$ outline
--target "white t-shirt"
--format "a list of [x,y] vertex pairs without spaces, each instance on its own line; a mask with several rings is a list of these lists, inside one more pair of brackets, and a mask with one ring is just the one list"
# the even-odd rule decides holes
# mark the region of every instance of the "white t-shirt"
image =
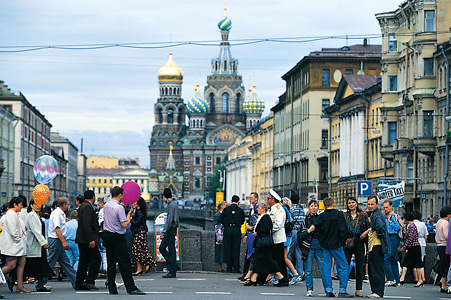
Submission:
[[426,225],[422,222],[418,220],[414,220],[414,223],[417,228],[418,234],[418,238],[420,246],[424,247],[426,246],[426,242],[425,237],[427,237],[428,233],[428,231]]
[[57,239],[58,237],[55,231],[57,227],[61,230],[63,236],[66,236],[66,216],[64,212],[60,207],[57,207],[50,215],[48,231],[48,237]]

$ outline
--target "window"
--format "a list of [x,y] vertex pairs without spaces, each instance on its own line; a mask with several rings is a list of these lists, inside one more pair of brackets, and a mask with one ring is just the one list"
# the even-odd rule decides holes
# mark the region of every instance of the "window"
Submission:
[[397,123],[395,122],[388,122],[388,126],[389,132],[388,140],[389,144],[393,144],[394,141],[397,137]]
[[173,111],[172,109],[168,109],[167,116],[167,122],[168,124],[172,124],[173,122]]
[[200,165],[200,157],[195,157],[195,163],[196,165]]
[[424,76],[434,76],[434,62],[433,58],[425,58],[424,61]]
[[240,111],[240,102],[241,94],[238,93],[236,96],[236,103],[235,112],[239,113]]
[[429,32],[431,31],[435,31],[435,11],[431,10],[425,10],[424,13],[424,22],[425,26],[424,30]]
[[424,125],[423,123],[424,129],[424,137],[433,137],[433,111],[423,111],[423,117]]
[[322,130],[321,147],[323,148],[327,148],[328,146],[328,130]]
[[325,109],[330,106],[330,99],[322,99],[322,111],[323,113]]
[[216,165],[219,165],[221,162],[221,158],[220,157],[216,157]]
[[389,36],[389,52],[398,52],[398,43],[395,37],[395,35],[394,33],[390,33]]
[[395,75],[389,75],[389,91],[396,91],[398,90],[397,85],[397,76]]
[[352,75],[353,73],[353,69],[346,69],[345,71],[345,75]]
[[323,69],[322,72],[322,86],[330,86],[330,70],[328,69]]
[[199,189],[200,187],[200,179],[196,178],[195,181],[195,188]]
[[215,97],[213,93],[210,93],[210,105],[211,109],[210,112],[214,112],[215,110]]
[[226,112],[227,114],[228,110],[228,100],[229,96],[228,93],[224,93],[222,96],[222,112]]

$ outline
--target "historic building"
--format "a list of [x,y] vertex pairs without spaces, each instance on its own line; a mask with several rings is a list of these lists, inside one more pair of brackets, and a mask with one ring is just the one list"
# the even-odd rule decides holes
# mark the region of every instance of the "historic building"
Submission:
[[[227,148],[234,144],[237,138],[243,138],[248,130],[257,123],[264,109],[264,104],[258,99],[254,99],[251,93],[246,101],[242,77],[238,71],[238,60],[232,56],[228,39],[231,27],[231,20],[225,14],[218,24],[222,40],[218,56],[211,60],[211,75],[207,76],[207,83],[202,92],[198,84],[192,97],[186,105],[181,97],[182,87],[183,71],[176,65],[170,51],[168,61],[158,72],[160,96],[155,104],[154,112],[155,122],[151,135],[149,149],[152,173],[151,177],[158,186],[151,194],[154,200],[161,199],[161,191],[168,186],[178,198],[182,198],[186,200],[201,201],[206,198],[208,182],[214,174],[216,166],[220,165],[227,154]],[[169,165],[170,153],[172,161]]]
[[329,193],[328,178],[329,174],[328,167],[329,125],[324,109],[329,107],[343,75],[357,74],[380,75],[380,68],[381,46],[368,44],[366,38],[363,44],[346,46],[339,48],[324,48],[319,51],[315,51],[306,56],[282,77],[286,84],[286,92],[280,96],[277,104],[271,109],[274,114],[273,186],[281,196],[290,196],[293,190],[300,194],[302,203],[306,203],[308,193],[316,193],[319,199],[324,199]]
[[11,111],[11,109],[0,106],[0,176],[0,203],[8,202],[14,194],[14,168],[15,134],[14,128],[17,118]]
[[421,209],[424,215],[437,214],[442,206],[450,204],[449,183],[449,157],[446,136],[449,125],[446,119],[449,113],[449,66],[444,57],[449,60],[450,56],[449,41],[449,29],[451,25],[451,2],[444,0],[412,0],[401,3],[396,10],[377,14],[376,17],[379,22],[382,34],[382,105],[380,109],[382,124],[382,142],[380,151],[383,158],[393,164],[394,177],[401,178],[406,181],[406,189],[409,193],[405,197],[406,209]]

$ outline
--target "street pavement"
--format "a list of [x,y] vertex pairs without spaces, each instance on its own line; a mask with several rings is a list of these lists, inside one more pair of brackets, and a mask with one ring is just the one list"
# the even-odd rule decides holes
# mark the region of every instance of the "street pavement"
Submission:
[[[139,298],[168,299],[241,299],[307,299],[304,281],[290,287],[259,286],[244,287],[236,278],[241,274],[235,274],[204,272],[195,273],[189,272],[179,272],[176,279],[161,279],[162,272],[150,273],[134,277],[137,286],[148,295],[143,296],[128,296],[123,286],[118,289],[120,296]],[[70,284],[66,279],[61,282],[53,280],[48,283],[53,288],[51,293],[35,293],[33,285],[27,283],[26,287],[32,291],[32,295],[18,295],[10,292],[4,283],[0,288],[0,294],[4,295],[6,299],[83,299],[87,300],[118,299],[117,295],[109,295],[104,283],[105,279],[101,278],[96,281],[96,285],[100,289],[96,291],[76,291],[72,289]],[[426,285],[421,288],[414,288],[413,284],[406,284],[401,287],[389,287],[385,289],[385,299],[451,299],[451,295],[441,294],[438,286]],[[314,297],[324,297],[324,292],[320,278],[314,280]],[[350,281],[348,287],[348,293],[354,293],[355,289],[354,281]],[[364,295],[370,294],[369,284],[365,283],[362,291]],[[334,292],[338,294],[338,281],[333,281]],[[122,282],[119,273],[116,281]]]

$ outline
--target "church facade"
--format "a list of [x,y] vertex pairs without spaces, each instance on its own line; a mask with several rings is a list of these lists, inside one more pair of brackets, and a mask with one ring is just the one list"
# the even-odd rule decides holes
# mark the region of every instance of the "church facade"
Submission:
[[159,87],[160,95],[154,107],[155,122],[151,134],[149,149],[151,167],[149,188],[152,200],[159,200],[163,188],[170,188],[177,199],[191,200],[200,202],[207,197],[207,186],[210,178],[214,176],[215,168],[222,163],[227,154],[227,149],[233,144],[237,138],[243,138],[253,125],[257,124],[264,109],[264,104],[258,97],[254,89],[249,91],[248,98],[245,98],[245,91],[242,78],[238,71],[238,60],[232,57],[229,40],[229,35],[232,23],[224,12],[224,16],[218,23],[222,41],[219,46],[219,54],[211,62],[211,73],[207,78],[207,84],[201,93],[199,84],[195,87],[194,94],[186,104],[181,96],[183,77],[183,71],[176,65],[170,51],[168,61],[158,72]]

